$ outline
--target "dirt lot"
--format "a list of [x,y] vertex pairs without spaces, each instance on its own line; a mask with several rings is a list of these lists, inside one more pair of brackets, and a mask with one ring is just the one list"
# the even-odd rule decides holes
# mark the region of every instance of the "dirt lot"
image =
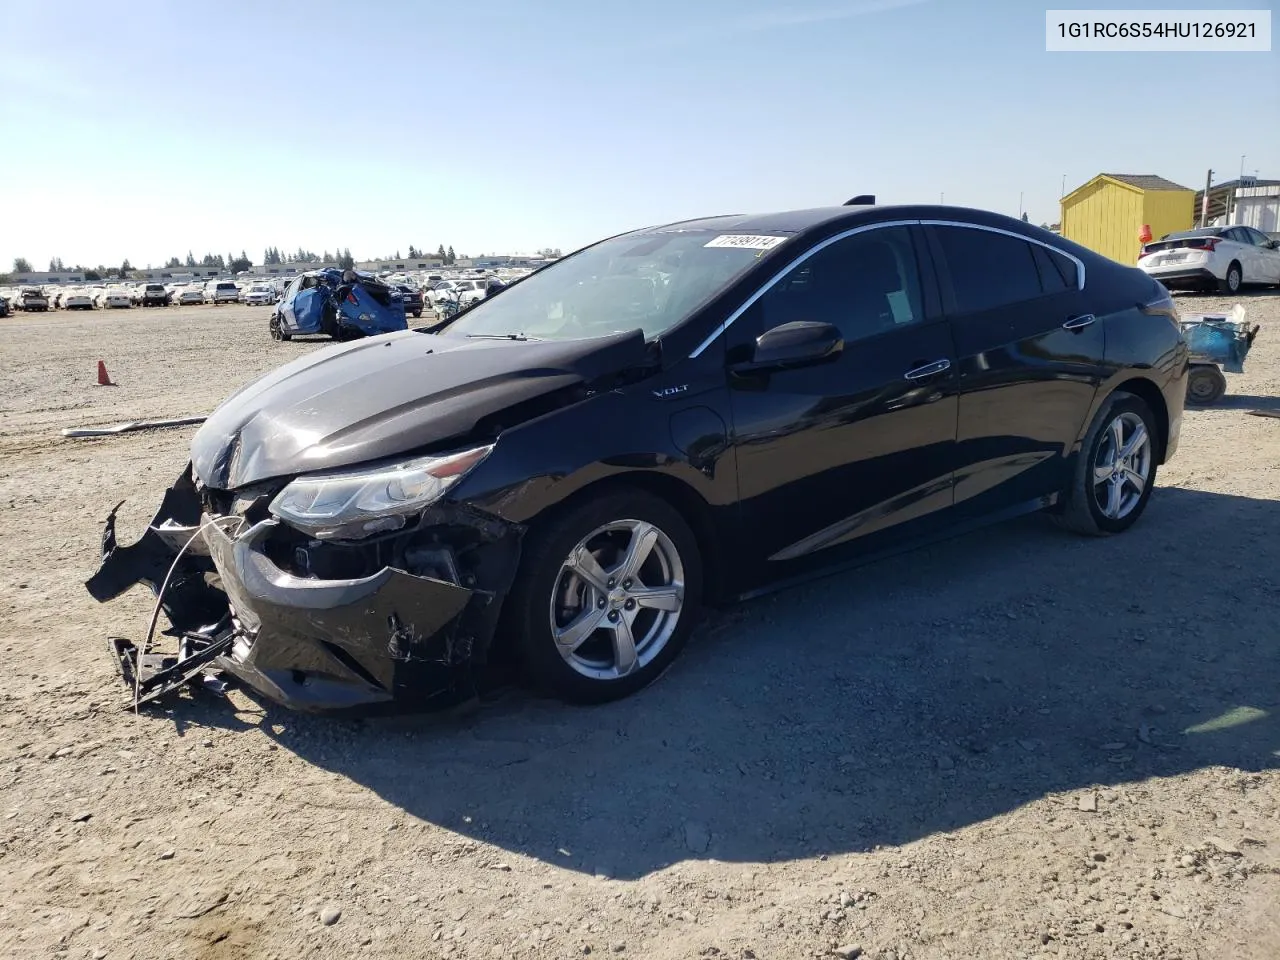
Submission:
[[[184,700],[168,712],[124,713],[103,637],[143,634],[150,598],[138,590],[109,607],[94,605],[80,583],[94,569],[100,520],[124,498],[122,536],[134,538],[185,461],[189,429],[75,442],[57,436],[68,425],[205,412],[234,386],[321,342],[272,343],[263,309],[212,307],[19,316],[1,322],[0,473],[0,613],[5,666],[0,694],[0,956],[7,958],[511,957],[784,958],[833,955],[885,958],[1268,958],[1280,957],[1280,421],[1247,415],[1251,408],[1280,409],[1280,295],[1241,297],[1265,331],[1222,406],[1188,413],[1182,443],[1143,520],[1129,535],[1103,542],[1074,539],[1036,517],[715,614],[662,682],[627,703],[576,710],[514,691],[458,717],[352,722],[294,716],[246,697]],[[1182,309],[1222,308],[1227,301],[1185,296]],[[99,357],[120,386],[93,385]]]

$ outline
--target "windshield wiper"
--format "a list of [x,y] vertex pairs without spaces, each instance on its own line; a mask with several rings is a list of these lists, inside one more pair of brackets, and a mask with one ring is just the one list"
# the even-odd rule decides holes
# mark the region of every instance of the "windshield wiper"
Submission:
[[485,339],[510,340],[523,342],[528,341],[539,341],[543,338],[532,337],[522,333],[511,333],[507,334],[469,334],[465,336],[469,339]]

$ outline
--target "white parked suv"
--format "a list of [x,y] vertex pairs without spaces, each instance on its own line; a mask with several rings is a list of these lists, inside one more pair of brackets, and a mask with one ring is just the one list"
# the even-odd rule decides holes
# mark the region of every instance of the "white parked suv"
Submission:
[[254,284],[249,287],[243,295],[244,303],[251,305],[268,305],[274,303],[276,298],[274,291],[271,287],[265,284]]
[[1251,227],[1237,225],[1203,228],[1169,234],[1143,246],[1137,266],[1168,288],[1219,290],[1235,294],[1245,285],[1280,285],[1280,243]]
[[206,303],[238,303],[241,295],[239,288],[235,282],[227,280],[211,280],[206,283],[204,290],[204,298]]

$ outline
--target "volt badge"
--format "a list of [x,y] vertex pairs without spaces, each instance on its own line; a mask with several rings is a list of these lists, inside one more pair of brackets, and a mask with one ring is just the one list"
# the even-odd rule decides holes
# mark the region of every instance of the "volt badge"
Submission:
[[658,398],[668,398],[682,394],[687,392],[689,388],[688,384],[666,387],[652,391],[653,395]]

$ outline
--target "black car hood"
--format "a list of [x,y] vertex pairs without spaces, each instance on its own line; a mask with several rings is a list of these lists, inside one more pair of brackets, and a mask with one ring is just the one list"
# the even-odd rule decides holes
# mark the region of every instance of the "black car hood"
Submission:
[[197,478],[212,488],[230,490],[269,479],[352,465],[422,448],[467,433],[480,419],[539,396],[578,384],[586,384],[644,364],[649,353],[641,330],[602,338],[572,341],[519,341],[401,332],[369,338],[308,354],[237,390],[215,410],[192,439],[192,465]]

